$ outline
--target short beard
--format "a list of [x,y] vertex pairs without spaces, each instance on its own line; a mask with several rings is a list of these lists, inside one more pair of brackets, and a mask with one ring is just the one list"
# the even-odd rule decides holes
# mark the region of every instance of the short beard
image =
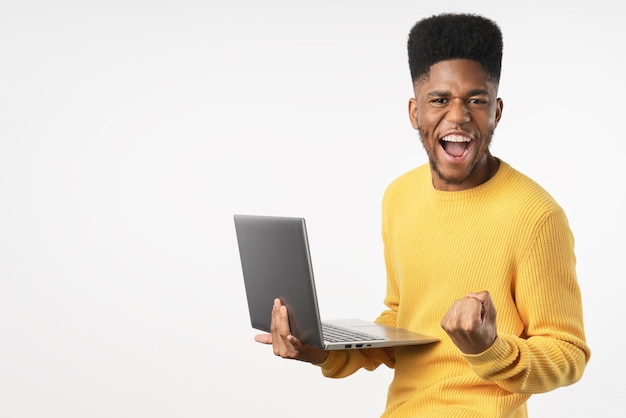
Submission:
[[[484,156],[489,152],[491,143],[495,130],[496,129],[492,129],[485,135],[484,139],[488,141],[489,145],[482,155],[480,155],[474,160],[466,176],[462,178],[456,178],[446,177],[440,170],[436,154],[434,149],[428,150],[425,144],[425,139],[427,135],[425,131],[418,127],[418,135],[425,150],[426,151],[431,169],[439,178],[441,180],[450,185],[460,185],[473,175],[477,168],[477,166]],[[437,143],[435,146],[439,146]]]

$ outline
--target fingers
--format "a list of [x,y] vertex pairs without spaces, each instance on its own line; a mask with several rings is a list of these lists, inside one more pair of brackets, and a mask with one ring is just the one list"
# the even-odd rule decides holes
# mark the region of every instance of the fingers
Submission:
[[280,299],[276,298],[273,303],[271,315],[270,332],[268,333],[255,335],[254,340],[259,343],[270,345],[273,345],[275,349],[275,353],[277,353],[277,345],[279,346],[290,334],[288,318],[286,307],[282,305]]
[[495,318],[496,314],[495,308],[488,292],[477,292],[475,293],[469,293],[466,297],[456,300],[444,316],[441,322],[442,327],[451,338],[455,345],[465,353],[477,353],[481,352],[490,346],[493,342],[497,335]]
[[481,305],[478,317],[479,322],[482,323],[485,319],[485,315],[487,315],[487,312],[493,312],[494,310],[490,295],[488,291],[482,291],[480,292],[471,292],[467,294],[466,298],[470,298],[475,299],[480,302]]
[[283,341],[287,342],[287,338],[291,335],[288,316],[287,311],[287,307],[283,305],[278,300],[278,307],[275,302],[274,308],[277,312],[278,318],[278,322],[277,326],[278,334],[283,340]]
[[283,305],[280,299],[275,299],[272,308],[270,329],[270,333],[264,334],[259,334],[255,336],[255,341],[263,344],[272,345],[274,354],[283,358],[300,360],[316,364],[321,364],[328,358],[328,352],[320,348],[312,347],[301,343],[290,331],[287,307]]
[[489,292],[485,291],[475,293],[469,293],[466,297],[472,297],[479,300],[481,303],[481,308],[480,317],[481,321],[490,321],[495,320],[496,311],[492,300]]
[[489,292],[487,291],[483,291],[479,292],[469,292],[466,297],[471,297],[477,299],[483,303],[485,303],[490,297]]
[[442,320],[442,328],[450,330],[470,330],[482,322],[483,306],[481,299],[467,295],[465,298],[456,300],[447,312]]
[[270,331],[273,335],[277,335],[280,331],[281,312],[282,304],[280,299],[276,298],[273,303],[271,320]]
[[[276,298],[272,308],[272,319],[270,327],[270,340],[273,347],[274,355],[286,358],[298,358],[298,349],[295,348],[295,343],[299,344],[299,341],[291,335],[288,316],[287,307],[283,305],[280,299]],[[268,341],[268,337],[262,337],[261,341]]]

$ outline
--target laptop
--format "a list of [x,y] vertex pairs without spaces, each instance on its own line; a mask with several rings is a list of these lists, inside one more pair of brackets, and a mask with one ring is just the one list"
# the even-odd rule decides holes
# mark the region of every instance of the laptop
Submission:
[[328,350],[358,349],[380,347],[429,344],[440,340],[435,337],[406,330],[377,324],[373,322],[359,319],[321,320],[314,279],[305,219],[300,217],[270,216],[235,214],[234,220],[241,264],[251,323],[252,327],[270,333],[271,313],[274,299],[278,297],[287,308],[291,333],[303,343]]

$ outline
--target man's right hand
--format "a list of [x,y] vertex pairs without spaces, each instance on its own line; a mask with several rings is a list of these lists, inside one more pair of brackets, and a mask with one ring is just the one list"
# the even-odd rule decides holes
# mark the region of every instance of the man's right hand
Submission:
[[291,335],[290,330],[286,306],[282,305],[280,299],[276,298],[272,310],[272,317],[269,334],[259,334],[255,336],[255,341],[263,344],[272,345],[274,354],[283,358],[304,361],[315,364],[320,364],[326,361],[329,354],[327,350],[303,344],[295,337]]

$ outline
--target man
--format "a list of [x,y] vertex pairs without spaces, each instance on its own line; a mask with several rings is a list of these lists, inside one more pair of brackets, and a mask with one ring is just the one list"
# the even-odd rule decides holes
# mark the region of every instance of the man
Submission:
[[491,138],[503,112],[503,102],[498,96],[503,44],[500,28],[488,18],[469,14],[441,14],[421,20],[411,30],[408,42],[409,62],[414,91],[408,107],[411,124],[417,130],[430,162],[398,177],[385,191],[382,206],[382,229],[387,276],[386,310],[375,321],[440,337],[442,342],[427,345],[381,349],[327,351],[304,345],[290,334],[286,309],[277,299],[273,307],[271,333],[255,336],[258,342],[273,345],[275,355],[317,364],[325,376],[337,378],[347,376],[362,368],[372,370],[383,364],[395,369],[383,417],[527,417],[526,403],[531,395],[578,382],[591,355],[584,334],[581,297],[575,271],[574,241],[564,211],[542,187],[490,153]]

